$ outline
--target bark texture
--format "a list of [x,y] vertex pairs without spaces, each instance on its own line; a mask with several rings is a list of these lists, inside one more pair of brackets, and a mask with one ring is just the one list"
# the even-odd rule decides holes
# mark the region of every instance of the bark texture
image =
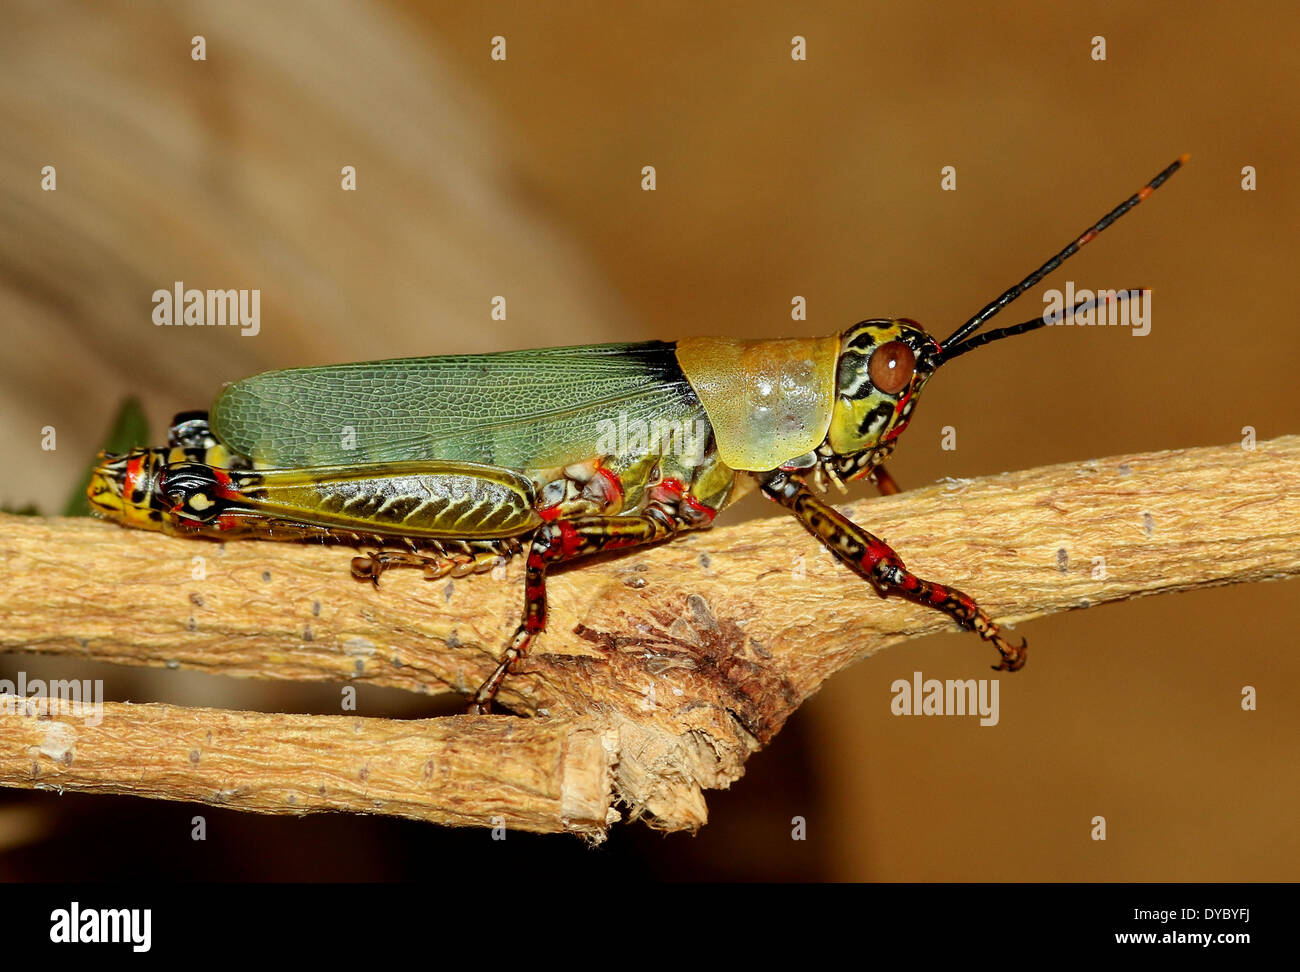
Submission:
[[[938,613],[893,599],[880,600],[785,516],[700,533],[645,551],[573,565],[550,578],[550,628],[505,686],[500,701],[517,714],[413,721],[237,712],[156,704],[107,704],[99,726],[19,700],[0,715],[0,785],[134,794],[281,814],[336,810],[393,814],[436,822],[601,836],[624,816],[668,830],[695,829],[707,821],[703,790],[728,786],[743,774],[744,763],[830,675],[878,650],[953,625]],[[520,563],[495,576],[425,582],[415,571],[391,571],[378,590],[350,579],[348,550],[253,542],[224,544],[177,540],[93,521],[0,516],[0,650],[43,652],[124,664],[184,667],[244,677],[372,682],[425,693],[472,691],[491,670],[518,618],[522,600]],[[1146,595],[1300,574],[1300,435],[1243,448],[1236,445],[1114,457],[947,483],[852,505],[845,512],[894,546],[914,573],[965,589],[1002,623]],[[965,632],[960,648],[993,663],[994,649]],[[1033,678],[1033,644],[1026,672],[1002,677]]]

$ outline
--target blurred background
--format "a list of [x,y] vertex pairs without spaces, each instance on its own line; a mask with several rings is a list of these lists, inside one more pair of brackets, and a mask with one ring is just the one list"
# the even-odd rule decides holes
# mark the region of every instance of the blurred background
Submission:
[[[1297,265],[1300,23],[1287,3],[813,4],[332,2],[4,3],[0,36],[0,505],[58,513],[126,395],[139,396],[159,438],[174,411],[207,407],[222,383],[268,368],[398,356],[715,334],[750,337],[830,333],[864,317],[912,316],[943,336],[1184,151],[1190,166],[1048,281],[1047,287],[1153,287],[1152,333],[1138,339],[1122,328],[1052,328],[966,356],[932,384],[890,468],[903,486],[1137,451],[1239,442],[1247,425],[1263,439],[1300,430],[1294,297],[1282,286]],[[888,686],[899,677],[980,678],[986,658],[957,633],[898,647],[839,675],[797,713],[730,791],[709,794],[711,822],[694,838],[622,825],[594,851],[573,838],[487,835],[363,817],[260,818],[207,807],[47,793],[0,791],[0,878],[384,879],[561,867],[565,875],[782,880],[1296,880],[1300,871],[1295,583],[1211,590],[1077,612],[1020,626],[1035,648],[1027,672],[1001,682],[1001,723],[893,717]],[[105,678],[109,698],[282,711],[337,712],[337,686],[280,685],[0,655],[0,676]],[[261,331],[153,326],[151,293],[173,285],[261,290]],[[459,708],[362,685],[361,713],[409,717]],[[922,551],[900,551],[918,572],[944,578]],[[1002,323],[1029,319],[1043,308],[1035,292]],[[207,842],[189,840],[193,815],[209,819]],[[1241,711],[1242,686],[1258,688],[1259,711]],[[957,191],[940,191],[941,167],[956,167]],[[1107,841],[1089,839],[1094,815],[1108,819]],[[791,321],[793,296],[807,298],[808,321]],[[807,818],[807,841],[790,840],[793,816]],[[507,297],[507,321],[490,318],[495,295]],[[656,166],[657,190],[641,190],[644,165]],[[42,191],[42,166],[55,166],[57,190]],[[356,192],[340,189],[345,165],[356,166]],[[957,449],[941,449],[942,427],[957,429]],[[731,517],[770,513],[754,498]],[[1255,167],[1257,189],[1242,191],[1243,166]],[[57,429],[57,449],[41,449],[43,427]],[[795,35],[806,38],[807,60],[790,57]]]

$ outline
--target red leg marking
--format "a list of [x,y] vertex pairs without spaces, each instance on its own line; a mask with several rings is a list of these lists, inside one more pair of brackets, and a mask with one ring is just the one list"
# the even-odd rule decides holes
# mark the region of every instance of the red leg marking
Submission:
[[656,541],[669,535],[676,529],[666,517],[645,515],[641,516],[593,516],[552,522],[540,527],[531,542],[526,564],[524,617],[494,671],[483,683],[473,697],[468,712],[476,714],[487,713],[512,664],[526,654],[534,636],[544,630],[547,616],[546,571],[551,564],[577,558],[603,549],[622,548]]
[[1017,671],[1025,664],[1027,644],[1023,640],[1017,646],[1006,639],[999,627],[973,599],[959,590],[922,579],[907,570],[898,554],[887,544],[822,502],[800,483],[782,476],[775,477],[762,487],[765,495],[791,510],[804,526],[843,563],[870,583],[882,597],[896,594],[916,603],[943,611],[964,628],[974,631],[997,648],[1002,660],[995,670]]

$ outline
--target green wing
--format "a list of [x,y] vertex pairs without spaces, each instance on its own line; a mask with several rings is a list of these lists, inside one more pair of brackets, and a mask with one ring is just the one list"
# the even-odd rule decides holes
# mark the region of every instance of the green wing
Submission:
[[674,346],[663,341],[529,350],[480,355],[411,358],[269,372],[233,383],[222,392],[209,412],[212,431],[229,447],[262,467],[291,467],[433,459],[475,462],[520,470],[550,468],[584,460],[596,454],[596,443],[618,423],[689,422],[704,419],[704,411],[677,363]]

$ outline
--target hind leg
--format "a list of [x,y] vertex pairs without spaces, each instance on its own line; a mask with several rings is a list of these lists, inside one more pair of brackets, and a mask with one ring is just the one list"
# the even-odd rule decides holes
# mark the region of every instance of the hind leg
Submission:
[[670,516],[658,509],[652,509],[642,516],[589,516],[566,520],[557,520],[539,529],[530,542],[526,563],[524,616],[494,671],[482,684],[473,697],[468,712],[480,714],[487,713],[512,664],[526,654],[534,637],[545,629],[547,616],[546,573],[550,565],[604,550],[635,546],[664,539],[680,529]]

